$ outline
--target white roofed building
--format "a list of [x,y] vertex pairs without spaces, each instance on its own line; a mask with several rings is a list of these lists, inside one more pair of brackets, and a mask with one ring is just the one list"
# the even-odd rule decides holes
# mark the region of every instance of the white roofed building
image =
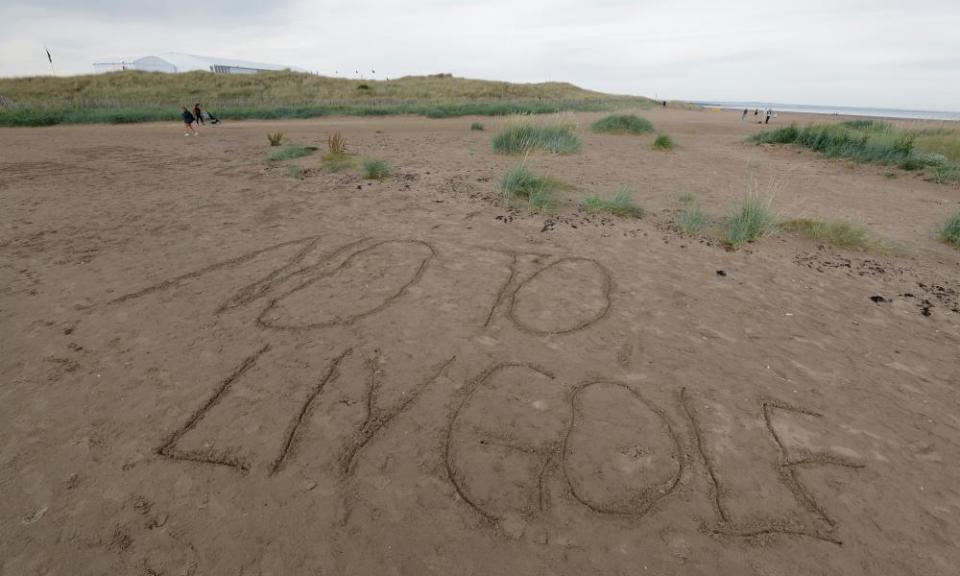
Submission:
[[217,73],[242,74],[285,70],[304,71],[296,67],[224,58],[202,56],[171,52],[161,54],[127,58],[106,58],[95,61],[93,65],[95,73],[101,73],[125,70],[137,70],[141,71],[173,73],[197,71],[205,71]]

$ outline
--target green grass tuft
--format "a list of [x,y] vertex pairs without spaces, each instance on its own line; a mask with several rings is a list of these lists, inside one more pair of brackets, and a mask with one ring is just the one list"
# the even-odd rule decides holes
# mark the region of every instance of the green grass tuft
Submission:
[[267,137],[271,147],[280,146],[283,138],[283,132],[276,132],[274,133],[268,133]]
[[653,131],[654,127],[649,121],[641,117],[631,114],[621,114],[619,115],[610,115],[598,120],[591,125],[591,130],[596,133],[619,134],[645,134]]
[[684,207],[678,214],[676,224],[681,231],[687,234],[696,235],[702,232],[709,222],[708,217],[697,205]]
[[777,220],[770,207],[771,202],[754,195],[748,195],[735,206],[728,217],[726,223],[726,243],[735,249],[746,243],[755,241],[777,230]]
[[589,213],[593,213],[604,212],[620,216],[639,217],[643,216],[644,212],[643,208],[635,204],[633,198],[633,193],[627,188],[620,188],[611,200],[605,199],[595,195],[586,196],[580,201],[581,206]]
[[848,222],[840,222],[820,221],[809,219],[794,219],[782,223],[781,227],[785,230],[798,233],[817,242],[842,247],[864,247],[868,245],[870,240],[866,229]]
[[948,218],[940,230],[938,235],[941,240],[958,248],[960,248],[960,210]]
[[306,175],[304,170],[301,166],[295,165],[286,165],[284,171],[287,176],[294,179],[299,180],[304,180]]
[[289,145],[270,150],[268,154],[269,161],[280,161],[293,159],[308,156],[318,149],[312,146],[306,146]]
[[500,181],[498,187],[505,201],[508,206],[514,206],[525,202],[531,211],[544,211],[554,208],[557,203],[555,192],[564,187],[563,183],[553,178],[536,175],[522,164],[509,170]]
[[525,122],[502,129],[493,139],[493,149],[497,152],[505,154],[521,154],[540,149],[561,154],[569,154],[577,152],[581,149],[581,141],[575,131],[575,126],[567,124],[547,125],[541,125]]
[[653,148],[657,150],[670,150],[674,148],[674,142],[668,135],[664,134],[659,134],[656,138],[653,144]]
[[484,131],[485,129],[484,125],[479,122],[475,122],[471,124],[470,129],[472,131]]
[[835,124],[813,124],[802,127],[792,125],[756,134],[750,140],[757,143],[778,144],[795,144],[804,146],[829,157],[850,159],[859,162],[895,166],[908,171],[926,170],[929,178],[935,182],[942,183],[960,180],[960,133],[945,129],[930,129],[908,130],[900,129],[887,122],[872,120],[857,120]]
[[357,165],[358,161],[357,157],[353,155],[344,153],[342,154],[328,153],[323,157],[322,161],[324,169],[331,173],[335,173],[355,167]]
[[364,177],[368,179],[374,179],[381,180],[392,175],[395,171],[394,166],[386,160],[378,159],[364,159],[363,162]]

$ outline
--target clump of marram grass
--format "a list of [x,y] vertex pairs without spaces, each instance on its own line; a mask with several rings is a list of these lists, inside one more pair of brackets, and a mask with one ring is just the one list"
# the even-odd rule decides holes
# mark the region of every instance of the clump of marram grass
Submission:
[[938,235],[941,240],[958,248],[960,248],[960,210],[948,218],[941,228]]
[[940,184],[960,180],[960,133],[947,129],[901,129],[887,122],[872,120],[857,120],[835,124],[813,124],[801,127],[792,125],[756,134],[749,139],[755,143],[778,144],[799,144],[832,158],[844,158],[863,163],[873,163],[892,166],[909,171],[925,170],[929,179]]
[[840,247],[866,247],[869,243],[870,239],[866,229],[848,222],[822,221],[804,218],[789,220],[780,224],[784,230],[798,233],[817,242]]
[[267,137],[271,147],[280,146],[281,142],[283,138],[283,132],[276,132],[274,133],[268,133]]
[[777,230],[777,219],[771,209],[771,201],[751,193],[734,206],[726,221],[725,240],[728,245],[735,249],[746,243],[755,241]]
[[653,148],[657,150],[670,150],[674,148],[674,143],[672,139],[668,135],[664,134],[659,134],[656,138],[653,144]]
[[591,130],[596,133],[619,134],[644,134],[654,131],[654,126],[647,120],[634,114],[621,114],[617,115],[610,115],[598,120],[591,125]]
[[271,150],[268,155],[269,160],[274,161],[280,161],[294,159],[310,155],[319,148],[312,146],[287,145],[274,150]]
[[381,180],[393,174],[395,170],[394,166],[386,160],[378,159],[365,159],[363,162],[364,177],[368,179],[374,179]]
[[497,152],[505,154],[521,154],[536,150],[544,150],[560,154],[569,154],[577,152],[581,149],[582,143],[575,130],[575,126],[571,124],[539,125],[528,122],[521,122],[503,129],[495,136],[492,143],[493,149]]
[[470,129],[472,131],[484,131],[485,127],[482,123],[478,122],[475,122],[471,124]]
[[543,211],[551,209],[558,203],[554,193],[565,185],[554,178],[537,175],[523,165],[518,165],[504,174],[498,186],[506,204],[511,207],[525,202],[531,211]]
[[696,205],[686,206],[678,213],[676,223],[678,228],[683,232],[690,235],[696,235],[702,232],[709,222],[708,216]]
[[347,152],[347,142],[340,132],[337,132],[328,136],[328,155],[345,155]]
[[643,208],[635,204],[632,191],[625,187],[618,190],[612,199],[604,199],[597,195],[590,195],[583,198],[580,203],[581,207],[589,213],[593,213],[604,212],[620,216],[631,217],[639,217],[643,216],[644,212]]
[[301,180],[305,179],[305,173],[304,169],[300,166],[293,164],[285,166],[285,174],[289,177],[297,180]]

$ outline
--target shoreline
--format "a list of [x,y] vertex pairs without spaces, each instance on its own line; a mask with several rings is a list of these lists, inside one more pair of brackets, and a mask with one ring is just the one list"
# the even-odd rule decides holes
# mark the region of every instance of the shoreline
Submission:
[[768,104],[756,102],[728,103],[691,102],[705,109],[730,110],[741,110],[745,108],[749,110],[772,108],[777,113],[807,114],[832,117],[871,118],[880,118],[896,120],[913,120],[951,122],[960,122],[960,112],[869,108],[860,108],[837,106],[823,106],[787,104]]

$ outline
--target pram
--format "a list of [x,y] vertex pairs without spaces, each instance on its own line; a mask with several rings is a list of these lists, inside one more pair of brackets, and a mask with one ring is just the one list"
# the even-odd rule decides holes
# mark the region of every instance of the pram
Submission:
[[203,117],[204,121],[208,121],[212,124],[219,124],[220,120],[215,116],[211,113],[207,111],[202,111],[201,113]]

